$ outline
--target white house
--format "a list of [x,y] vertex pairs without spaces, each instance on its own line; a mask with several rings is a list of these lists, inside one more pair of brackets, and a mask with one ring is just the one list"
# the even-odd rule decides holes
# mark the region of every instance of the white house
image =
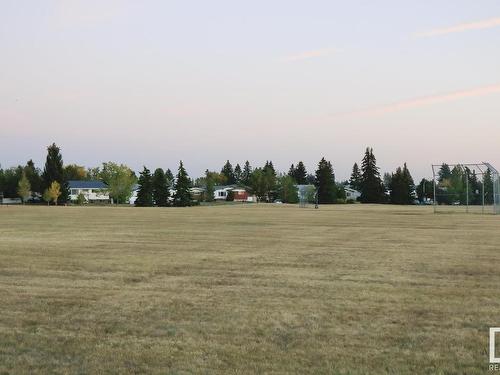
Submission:
[[110,200],[109,194],[107,190],[107,185],[100,181],[86,181],[70,180],[68,182],[70,191],[70,195],[69,197],[70,201],[77,201],[79,195],[82,194],[84,198],[87,203],[108,203]]
[[357,200],[361,195],[362,194],[358,191],[348,186],[344,186],[344,188],[346,195],[346,199],[349,200]]
[[[139,185],[137,184],[133,186],[131,198],[130,196],[129,200],[129,204],[134,206],[137,199],[137,196],[139,188]],[[168,201],[171,202],[173,201],[173,197],[176,192],[174,189],[169,188],[169,194]]]
[[214,189],[214,200],[217,201],[225,201],[227,198],[229,191],[231,191],[233,190],[233,186],[215,186]]
[[132,189],[132,194],[129,199],[129,204],[134,205],[137,198],[137,196],[139,185],[136,184]]
[[245,188],[239,187],[235,185],[228,185],[224,186],[214,186],[214,201],[225,201],[230,193],[231,191],[233,195],[233,201],[238,202],[255,202],[256,198],[250,195]]

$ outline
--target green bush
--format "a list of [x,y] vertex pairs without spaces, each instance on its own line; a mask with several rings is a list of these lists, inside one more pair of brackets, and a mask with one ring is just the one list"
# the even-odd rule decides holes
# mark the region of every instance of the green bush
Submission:
[[84,197],[83,193],[81,193],[77,196],[76,203],[76,204],[81,205],[85,204],[86,202],[85,195]]

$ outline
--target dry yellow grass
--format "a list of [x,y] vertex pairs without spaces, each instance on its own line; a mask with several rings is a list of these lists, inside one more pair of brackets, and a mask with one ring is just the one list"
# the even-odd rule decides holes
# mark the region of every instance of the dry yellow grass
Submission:
[[488,326],[500,326],[500,217],[475,215],[433,215],[431,208],[353,205],[322,207],[318,210],[262,204],[188,208],[0,207],[0,373],[53,373],[57,374],[146,373],[171,374],[225,373],[404,374],[408,373],[479,374],[488,370]]

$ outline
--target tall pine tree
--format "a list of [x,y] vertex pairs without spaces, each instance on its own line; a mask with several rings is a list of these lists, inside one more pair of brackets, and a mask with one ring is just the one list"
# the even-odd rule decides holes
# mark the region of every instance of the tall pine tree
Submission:
[[308,184],[307,183],[307,172],[305,166],[302,161],[299,161],[299,162],[295,168],[294,178],[297,184],[302,185]]
[[236,184],[240,184],[241,183],[242,175],[242,170],[239,164],[237,164],[234,169],[234,173],[235,181]]
[[250,180],[252,172],[252,169],[248,160],[247,160],[244,165],[243,172],[242,170],[241,182],[243,185],[248,186],[250,185]]
[[433,181],[423,178],[416,189],[417,195],[420,202],[425,202],[429,200],[433,200],[434,198],[434,188]]
[[484,198],[485,204],[493,204],[494,202],[494,185],[491,170],[488,168],[483,176],[484,194]]
[[367,148],[364,157],[362,161],[362,165],[361,202],[366,203],[379,203],[383,202],[385,198],[383,185],[380,176],[379,169],[376,165],[376,159],[371,148]]
[[222,174],[226,177],[228,186],[236,183],[236,180],[233,168],[228,159],[226,163],[223,167],[221,171],[221,175]]
[[361,190],[362,182],[362,176],[357,163],[356,162],[353,166],[352,173],[349,182],[350,187],[355,190],[360,191]]
[[164,207],[168,206],[169,190],[169,184],[165,173],[162,168],[157,168],[154,173],[152,178],[153,200],[155,205],[160,207]]
[[393,175],[392,173],[390,184],[389,183],[391,203],[404,205],[413,204],[414,199],[414,195],[415,189],[414,182],[408,169],[406,163],[405,163],[403,167],[404,168],[398,167],[396,171]]
[[52,184],[55,180],[60,186],[60,195],[58,199],[58,203],[66,203],[69,197],[69,186],[67,181],[65,180],[64,175],[63,161],[62,156],[60,152],[60,148],[54,143],[47,148],[47,154],[45,166],[44,171],[42,175],[43,183],[43,190],[49,189]]
[[318,202],[321,204],[328,204],[335,203],[336,199],[336,190],[335,179],[332,166],[330,162],[325,160],[324,156],[318,164],[318,168],[316,171],[316,185],[318,192]]
[[137,198],[134,205],[141,207],[148,207],[153,206],[153,190],[152,177],[149,169],[144,166],[143,170],[140,174],[138,181],[138,189]]
[[174,184],[174,176],[170,169],[167,169],[165,172],[165,174],[169,188],[173,188]]
[[43,181],[38,168],[35,168],[34,162],[30,159],[24,168],[24,171],[30,183],[32,192],[37,193],[42,193],[43,191]]
[[272,161],[266,161],[266,165],[262,168],[263,178],[263,182],[265,187],[266,195],[266,200],[271,203],[276,197],[276,176],[276,172],[274,167]]
[[288,172],[288,176],[292,177],[295,181],[295,176],[296,170],[294,164],[291,164],[290,168]]
[[180,207],[191,206],[192,202],[190,191],[190,180],[188,175],[183,165],[181,160],[179,166],[175,184],[174,205]]

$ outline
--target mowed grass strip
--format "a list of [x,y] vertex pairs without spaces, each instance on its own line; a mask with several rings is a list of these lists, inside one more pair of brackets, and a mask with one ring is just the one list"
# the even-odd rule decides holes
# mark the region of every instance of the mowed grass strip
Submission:
[[111,373],[196,374],[200,373],[403,374],[409,373],[480,374],[488,370],[488,327],[500,325],[500,218],[492,215],[435,214],[427,207],[348,205],[301,209],[295,206],[258,204],[183,208],[75,207],[0,207],[0,373],[49,373],[62,374]]

